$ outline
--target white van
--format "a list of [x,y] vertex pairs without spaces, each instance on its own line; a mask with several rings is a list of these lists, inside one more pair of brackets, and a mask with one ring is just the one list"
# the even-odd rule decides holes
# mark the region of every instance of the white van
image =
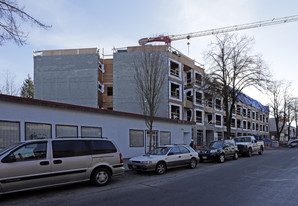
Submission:
[[67,138],[63,139],[52,139],[32,140],[16,144],[10,148],[0,153],[0,194],[40,188],[67,184],[84,181],[91,181],[94,185],[101,186],[106,185],[110,180],[113,175],[122,174],[124,171],[122,155],[113,141],[107,139],[89,138]]

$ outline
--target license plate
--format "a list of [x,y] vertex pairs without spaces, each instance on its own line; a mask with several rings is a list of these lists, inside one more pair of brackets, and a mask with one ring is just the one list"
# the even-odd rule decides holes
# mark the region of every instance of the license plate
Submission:
[[201,157],[204,159],[207,159],[207,157],[205,156]]

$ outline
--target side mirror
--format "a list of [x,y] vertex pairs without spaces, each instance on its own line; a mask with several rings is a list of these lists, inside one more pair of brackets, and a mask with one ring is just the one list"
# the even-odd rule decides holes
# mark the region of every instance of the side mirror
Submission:
[[16,162],[16,159],[14,155],[12,154],[11,154],[7,156],[3,159],[2,158],[2,163],[9,163]]

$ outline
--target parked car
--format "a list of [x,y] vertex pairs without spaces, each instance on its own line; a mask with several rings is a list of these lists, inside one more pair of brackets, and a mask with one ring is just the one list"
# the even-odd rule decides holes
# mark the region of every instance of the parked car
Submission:
[[245,154],[249,157],[251,157],[253,152],[258,152],[259,155],[262,155],[264,150],[264,142],[263,140],[257,141],[254,136],[240,136],[236,138],[235,137],[235,141],[238,147],[240,154]]
[[236,161],[238,158],[238,154],[239,152],[236,144],[234,140],[221,140],[217,141],[214,141],[209,143],[209,144],[198,151],[200,159],[201,163],[202,162],[205,160],[215,160],[221,163],[223,163],[224,162],[226,158],[231,157],[235,159]]
[[183,145],[169,145],[165,146],[157,147],[145,155],[131,158],[128,162],[128,168],[133,170],[142,171],[155,171],[159,175],[165,173],[167,169],[173,168],[177,167],[188,166],[192,169],[196,167],[199,160],[198,153],[189,146]]
[[294,148],[292,147],[296,147],[298,144],[298,139],[290,139],[288,142],[288,146]]
[[55,186],[84,181],[91,181],[94,185],[101,186],[108,184],[112,176],[120,174],[124,172],[122,156],[119,150],[113,141],[107,139],[89,138],[68,138],[66,139],[52,139],[32,140],[19,143],[4,151],[0,155],[0,194],[47,187],[51,186]]

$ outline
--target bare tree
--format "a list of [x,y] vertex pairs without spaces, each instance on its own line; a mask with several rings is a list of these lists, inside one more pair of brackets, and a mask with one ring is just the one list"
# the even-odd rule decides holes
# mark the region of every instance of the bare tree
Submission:
[[269,84],[268,89],[268,91],[270,100],[270,104],[269,105],[272,111],[273,118],[274,116],[278,142],[280,139],[281,133],[282,133],[285,127],[289,117],[287,113],[288,113],[288,109],[290,104],[291,98],[290,94],[289,93],[290,84],[282,81],[273,81]]
[[153,51],[147,48],[149,47],[144,47],[142,53],[135,58],[134,62],[135,74],[135,79],[137,95],[142,111],[145,116],[145,122],[150,134],[149,151],[151,151],[152,147],[152,140],[154,117],[156,116],[158,109],[161,97],[161,90],[165,83],[167,71],[165,68],[165,59],[163,59],[163,54],[159,51]]
[[205,78],[206,90],[207,94],[211,92],[223,99],[223,107],[225,112],[226,118],[227,133],[225,138],[230,138],[231,132],[232,113],[239,96],[245,88],[254,87],[260,90],[264,88],[270,77],[270,74],[260,55],[255,55],[251,54],[251,51],[253,43],[253,39],[243,36],[239,38],[236,34],[224,34],[216,37],[217,41],[210,44],[209,50],[205,53],[206,65],[206,74]]
[[9,71],[10,70],[5,70],[2,74],[1,76],[3,84],[4,85],[0,85],[0,93],[9,95],[13,95],[15,96],[19,94],[19,90],[17,85],[15,81],[16,76]]
[[297,136],[298,126],[298,98],[295,98],[294,101],[293,105],[294,115],[295,127],[296,129],[295,134],[296,140],[298,136],[298,134]]
[[14,0],[0,0],[0,45],[4,45],[2,44],[7,41],[12,40],[17,44],[19,45],[19,46],[24,44],[25,43],[28,36],[28,33],[24,31],[21,27],[21,26],[24,22],[28,22],[32,24],[32,25],[36,25],[42,28],[47,29],[51,27],[44,24],[39,21],[24,11],[24,7],[20,7],[18,4],[18,1]]

